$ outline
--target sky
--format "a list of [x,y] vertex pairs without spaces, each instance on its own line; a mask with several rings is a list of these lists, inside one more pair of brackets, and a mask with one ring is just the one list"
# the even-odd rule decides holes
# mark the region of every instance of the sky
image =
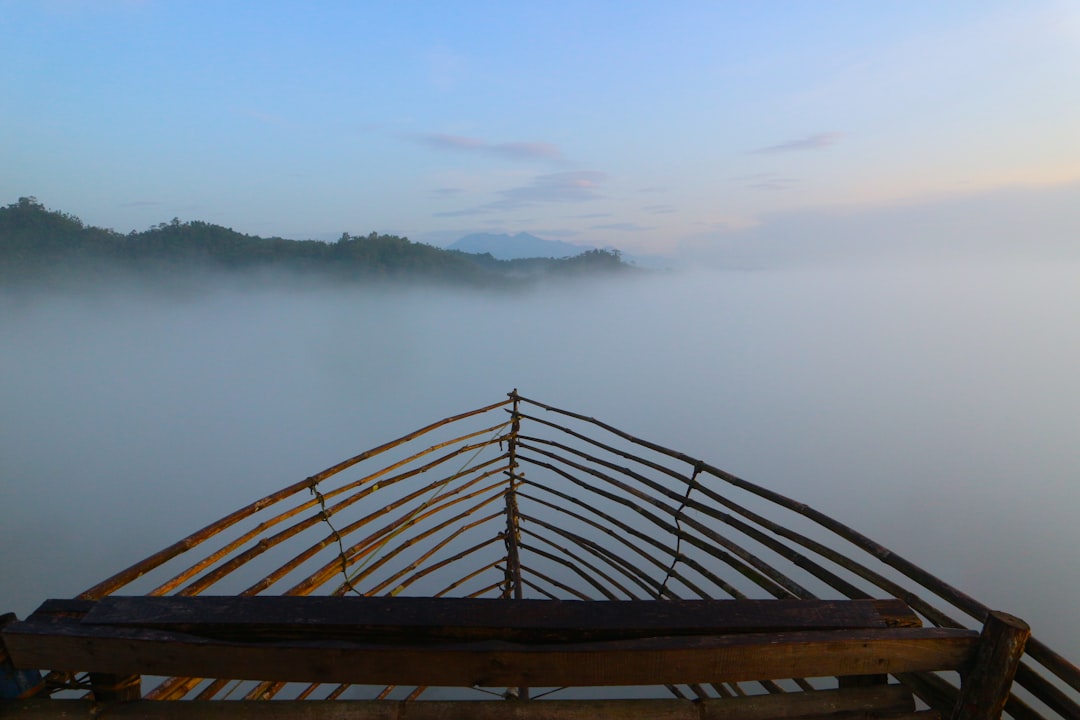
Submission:
[[28,195],[91,224],[128,232],[171,220],[205,220],[252,234],[325,239],[377,231],[441,246],[472,232],[523,232],[584,245],[737,263],[812,253],[841,257],[921,242],[930,250],[958,239],[1008,252],[1071,252],[1080,220],[1080,4],[1064,1],[693,2],[323,3],[135,0],[0,0],[0,204]]

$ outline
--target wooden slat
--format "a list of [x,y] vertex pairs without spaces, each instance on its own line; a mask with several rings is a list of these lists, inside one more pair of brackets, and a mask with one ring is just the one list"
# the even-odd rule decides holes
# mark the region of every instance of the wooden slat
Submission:
[[[610,601],[507,600],[499,599],[403,597],[168,597],[109,597],[98,601],[81,621],[85,624],[153,628],[195,635],[239,640],[298,639],[445,639],[464,640],[495,639],[522,642],[575,642],[670,635],[702,635],[803,630],[879,629],[906,623],[899,601],[739,600]],[[63,603],[48,606],[56,613]]]
[[[926,720],[937,715],[914,714],[911,695],[901,686],[893,685],[873,689],[833,690],[698,701],[670,699],[622,700],[547,700],[532,702],[496,701],[419,701],[406,704],[394,701],[222,701],[142,702],[111,705],[106,712],[108,718],[156,718],[160,720],[241,720],[245,718],[313,720],[397,720],[405,716],[411,720],[580,720],[586,718],[648,718],[656,720],[810,720],[815,717],[844,718],[873,711],[893,718],[920,718]],[[89,701],[48,701],[9,703],[0,706],[5,717],[25,718],[89,717],[94,707]]]
[[567,644],[519,645],[497,641],[450,644],[381,644],[332,641],[237,643],[161,631],[55,621],[41,622],[30,620],[10,625],[3,636],[16,666],[125,674],[441,686],[581,686],[727,682],[779,678],[878,674],[960,668],[971,658],[978,636],[974,631],[933,628],[819,631],[673,637]]

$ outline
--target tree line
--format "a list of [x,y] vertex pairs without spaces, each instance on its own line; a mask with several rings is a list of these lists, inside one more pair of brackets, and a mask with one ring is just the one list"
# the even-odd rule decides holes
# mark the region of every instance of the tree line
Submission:
[[618,272],[630,269],[617,251],[591,250],[570,258],[537,258],[510,260],[438,248],[394,235],[373,233],[363,236],[344,233],[336,243],[253,236],[207,222],[171,220],[140,232],[123,233],[87,225],[72,214],[50,210],[32,197],[20,197],[17,202],[0,208],[0,284],[55,284],[77,279],[83,282],[112,279],[119,274],[134,274],[148,280],[198,275],[199,270],[230,274],[282,271],[319,281],[368,282],[383,280],[433,282],[489,286],[509,285],[542,277]]

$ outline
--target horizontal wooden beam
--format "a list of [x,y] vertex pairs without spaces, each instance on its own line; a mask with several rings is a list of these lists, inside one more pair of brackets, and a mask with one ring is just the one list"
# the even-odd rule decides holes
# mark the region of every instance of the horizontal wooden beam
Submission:
[[465,640],[497,639],[518,642],[566,642],[676,635],[699,635],[806,630],[863,629],[918,624],[918,618],[899,600],[746,600],[582,601],[399,597],[163,597],[106,597],[89,606],[75,601],[48,601],[39,613],[86,612],[83,624],[152,628],[215,638],[242,640],[250,639]]
[[[402,720],[581,720],[585,718],[648,718],[658,720],[772,720],[778,718],[809,720],[816,717],[845,717],[837,714],[875,712],[888,715],[890,719],[927,717],[914,713],[914,704],[910,694],[901,685],[846,690],[829,690],[696,701],[673,699],[603,700],[481,701],[416,701],[407,703],[392,701],[149,701],[108,705],[106,718],[147,718],[159,720],[243,720],[248,717],[263,720]],[[93,710],[101,711],[88,701],[40,700],[0,703],[2,716],[30,720],[54,720],[58,718],[90,717]]]
[[495,641],[443,644],[362,643],[332,640],[258,643],[241,643],[153,630],[31,619],[5,628],[4,639],[16,667],[126,674],[293,681],[446,686],[583,686],[721,682],[802,677],[878,674],[961,668],[968,662],[979,636],[975,631],[937,628],[901,628],[669,637],[583,643],[526,645]]

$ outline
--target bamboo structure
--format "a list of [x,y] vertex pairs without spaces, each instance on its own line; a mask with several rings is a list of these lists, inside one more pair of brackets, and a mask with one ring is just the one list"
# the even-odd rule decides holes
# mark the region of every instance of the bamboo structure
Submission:
[[597,717],[792,718],[801,717],[1080,718],[1080,669],[1030,634],[1023,621],[993,610],[852,529],[804,504],[587,416],[522,397],[515,389],[506,400],[430,424],[255,501],[90,588],[74,599],[48,601],[27,620],[0,619],[0,672],[15,683],[0,708],[14,717],[60,717],[108,708],[118,717],[152,705],[159,717],[472,717]]

